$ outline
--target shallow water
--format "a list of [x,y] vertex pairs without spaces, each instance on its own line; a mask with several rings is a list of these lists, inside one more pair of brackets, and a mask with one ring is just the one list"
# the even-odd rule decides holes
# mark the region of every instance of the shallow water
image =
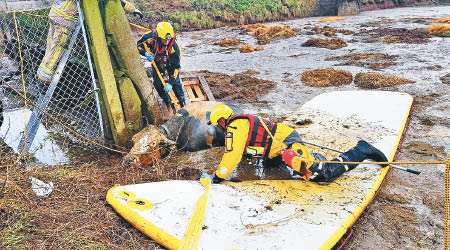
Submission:
[[[38,129],[34,140],[29,151],[37,160],[35,163],[46,165],[55,165],[68,163],[68,158],[56,141],[51,139],[51,133],[41,124]],[[4,113],[4,120],[3,124],[0,128],[0,137],[9,147],[13,149],[16,154],[20,153],[18,150],[19,143],[23,133],[24,123],[24,117],[28,121],[31,115],[31,111],[29,109],[26,113],[24,109],[18,109],[14,110],[11,110]]]

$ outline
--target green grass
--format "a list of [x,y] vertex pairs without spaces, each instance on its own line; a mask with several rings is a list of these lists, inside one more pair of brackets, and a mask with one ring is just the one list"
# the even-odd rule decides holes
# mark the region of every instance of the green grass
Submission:
[[165,2],[155,1],[151,1],[151,4],[143,0],[136,0],[137,6],[143,10],[145,16],[154,22],[167,20],[174,24],[175,28],[183,30],[194,29],[214,28],[226,25],[238,25],[261,22],[280,20],[291,17],[301,17],[312,16],[317,8],[317,0],[196,0],[178,1],[176,6],[168,6]]

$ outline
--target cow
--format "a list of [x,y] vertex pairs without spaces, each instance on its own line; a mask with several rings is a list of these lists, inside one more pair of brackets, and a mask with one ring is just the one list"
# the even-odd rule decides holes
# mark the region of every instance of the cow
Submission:
[[[134,144],[131,150],[123,159],[122,163],[127,166],[133,165],[137,166],[152,165],[156,159],[163,157],[167,147],[174,146],[180,150],[192,152],[203,150],[212,147],[217,147],[224,146],[225,142],[225,138],[223,133],[217,127],[207,124],[211,110],[216,106],[224,103],[213,101],[203,101],[189,104],[179,111],[170,119],[165,123],[158,127],[154,125],[149,125],[133,136],[132,140]],[[234,110],[235,114],[240,114],[244,111],[237,106],[227,104]]]

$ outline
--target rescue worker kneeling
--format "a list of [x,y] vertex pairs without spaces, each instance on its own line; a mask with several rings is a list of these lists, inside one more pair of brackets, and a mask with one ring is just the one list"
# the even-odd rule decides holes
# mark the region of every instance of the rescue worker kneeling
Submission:
[[[345,172],[353,169],[357,166],[356,164],[314,163],[313,160],[323,161],[327,160],[324,156],[318,153],[311,153],[303,144],[301,137],[293,128],[281,123],[276,123],[251,115],[245,114],[235,115],[231,108],[223,104],[214,107],[210,114],[209,121],[212,125],[216,126],[225,133],[225,152],[217,170],[215,172],[214,177],[204,174],[201,178],[210,177],[213,183],[218,183],[226,179],[234,170],[238,165],[241,160],[243,155],[253,150],[259,150],[263,157],[267,159],[272,159],[281,155],[282,159],[289,167],[293,169],[294,174],[302,175],[304,179],[319,182],[330,182],[334,180]],[[380,162],[388,162],[386,156],[380,151],[365,141],[361,140],[356,146],[331,161],[340,162],[360,162],[366,159],[370,159]]]

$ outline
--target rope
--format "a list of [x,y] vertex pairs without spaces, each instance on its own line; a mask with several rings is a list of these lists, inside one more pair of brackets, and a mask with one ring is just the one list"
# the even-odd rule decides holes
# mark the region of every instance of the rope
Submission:
[[[20,43],[20,38],[17,21],[16,17],[16,13],[14,10],[13,15],[13,16],[15,28],[17,39],[19,56],[20,58],[20,64],[21,74],[22,86],[24,93],[25,97],[27,95],[24,77],[23,59],[21,49]],[[25,142],[26,140],[26,120],[28,107],[27,105],[27,101],[25,98],[24,103],[25,108],[24,115],[24,129],[23,134]],[[22,157],[26,149],[26,145],[22,150],[13,164],[14,165],[18,163]]]
[[449,154],[446,164],[444,181],[445,185],[445,204],[444,225],[444,248],[445,250],[449,250],[450,248],[450,196],[450,156]]
[[444,165],[448,163],[447,161],[426,161],[410,162],[412,161],[406,162],[408,161],[404,162],[350,162],[332,161],[328,161],[310,160],[306,160],[305,158],[305,161],[309,162],[318,163],[322,163],[341,164],[369,164],[386,165],[390,164],[401,165],[437,165],[441,164]]
[[144,31],[151,31],[151,29],[132,23],[128,23],[131,25],[129,26],[132,26]]

